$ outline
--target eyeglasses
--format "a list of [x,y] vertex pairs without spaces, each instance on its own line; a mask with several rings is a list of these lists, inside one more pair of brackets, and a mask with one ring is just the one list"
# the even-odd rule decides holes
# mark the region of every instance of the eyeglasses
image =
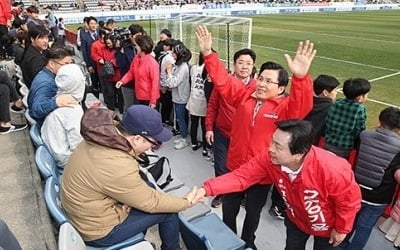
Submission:
[[149,137],[142,135],[141,136],[152,145],[151,148],[154,151],[160,148],[161,144],[161,143],[150,139]]
[[272,81],[270,78],[265,78],[261,76],[258,76],[256,79],[258,80],[256,81],[263,82],[268,85],[271,84],[275,84],[279,85],[279,83],[277,82]]
[[67,62],[61,63],[55,60],[53,60],[55,63],[61,66],[73,63],[74,62]]

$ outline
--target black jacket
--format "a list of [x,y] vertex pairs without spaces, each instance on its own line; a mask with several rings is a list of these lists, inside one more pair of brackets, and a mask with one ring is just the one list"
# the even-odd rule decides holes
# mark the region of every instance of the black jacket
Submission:
[[318,97],[314,96],[313,99],[313,108],[310,112],[306,117],[305,120],[306,120],[311,122],[313,127],[313,145],[317,145],[321,137],[325,135],[325,130],[326,118],[331,106],[333,103],[332,99],[331,99],[327,97]]
[[22,57],[21,65],[20,65],[23,75],[23,77],[24,81],[28,88],[30,88],[32,82],[37,73],[47,64],[47,60],[45,56],[46,52],[41,53],[37,49],[30,45],[26,48],[26,49]]

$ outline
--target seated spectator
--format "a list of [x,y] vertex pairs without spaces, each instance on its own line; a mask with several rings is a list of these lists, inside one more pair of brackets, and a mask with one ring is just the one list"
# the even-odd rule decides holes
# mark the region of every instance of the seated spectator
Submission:
[[22,130],[26,128],[28,124],[15,124],[11,123],[10,109],[9,105],[11,100],[14,104],[11,109],[17,111],[23,110],[23,105],[20,97],[17,92],[15,88],[11,83],[10,79],[5,71],[0,70],[0,134],[6,134]]
[[67,64],[60,68],[55,79],[58,90],[57,95],[69,94],[78,102],[72,107],[60,107],[51,112],[45,119],[41,129],[41,135],[44,142],[56,161],[57,166],[63,168],[72,152],[82,139],[80,132],[80,124],[83,113],[83,108],[77,103],[82,101],[85,89],[85,77],[77,64]]
[[82,135],[84,139],[76,148],[70,157],[64,171],[61,186],[61,202],[71,222],[77,229],[87,245],[97,247],[106,247],[117,243],[139,233],[144,232],[151,226],[158,224],[162,243],[161,249],[168,250],[179,250],[179,223],[177,212],[184,210],[198,201],[193,199],[197,191],[196,187],[184,198],[178,197],[160,192],[152,188],[140,178],[137,157],[142,153],[167,141],[172,137],[172,133],[167,129],[163,127],[160,115],[156,110],[144,105],[133,105],[126,112],[121,122],[116,126],[109,112],[113,112],[103,109],[91,109],[87,110],[82,120]]
[[[357,216],[352,233],[348,235],[341,247],[347,250],[362,250],[366,244],[374,226],[386,208],[392,201],[395,194],[397,184],[400,183],[400,109],[391,107],[388,107],[381,112],[379,116],[379,125],[377,129],[372,131],[363,131],[360,135],[360,147],[355,172],[356,180],[360,186],[362,194],[362,206]],[[351,235],[353,236],[350,242]]]
[[22,71],[24,81],[29,89],[33,80],[36,75],[46,64],[46,54],[48,47],[48,32],[45,28],[40,26],[38,26],[29,29],[27,39],[26,37],[25,43],[26,47],[22,58],[20,66]]
[[14,39],[13,38],[13,42],[11,45],[7,50],[7,54],[15,59],[14,60],[14,61],[18,66],[21,62],[22,58],[25,48],[25,39],[27,32],[23,31],[18,31]]
[[28,97],[29,114],[33,118],[41,125],[47,115],[58,107],[72,107],[76,104],[76,100],[71,95],[67,94],[57,95],[57,87],[55,81],[55,76],[62,65],[71,63],[72,59],[70,53],[64,48],[51,48],[48,54],[48,61],[46,65],[37,75],[33,81]]
[[29,30],[35,27],[36,26],[42,26],[44,29],[44,23],[39,17],[39,9],[36,7],[32,5],[33,6],[29,6],[26,10],[27,15],[26,22]]
[[12,25],[12,29],[9,30],[8,35],[15,37],[19,31],[23,31],[28,32],[28,28],[25,20],[18,18],[14,20]]
[[0,219],[0,249],[9,250],[20,250],[22,249],[18,241],[14,235],[10,230],[7,225],[4,221]]
[[332,106],[329,111],[326,121],[325,149],[334,153],[343,158],[348,159],[352,149],[356,147],[358,142],[360,133],[366,128],[366,111],[363,103],[367,100],[368,93],[370,90],[371,86],[368,80],[360,78],[352,78],[345,81],[343,87],[343,92],[346,98],[337,100]]
[[331,106],[335,100],[337,93],[336,88],[340,83],[335,77],[327,75],[319,75],[313,82],[314,95],[313,100],[313,108],[310,112],[305,119],[311,122],[313,126],[313,145],[317,145],[320,140],[325,134],[325,122],[326,118]]

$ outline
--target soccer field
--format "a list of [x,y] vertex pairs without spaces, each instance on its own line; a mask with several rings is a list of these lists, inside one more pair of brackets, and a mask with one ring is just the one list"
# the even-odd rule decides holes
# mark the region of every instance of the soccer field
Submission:
[[[328,74],[337,77],[342,84],[348,78],[361,77],[370,80],[373,86],[369,95],[370,100],[366,103],[368,118],[368,128],[375,126],[379,112],[388,105],[400,106],[400,90],[399,86],[400,82],[400,11],[391,11],[344,12],[330,13],[312,13],[277,15],[264,15],[252,16],[253,20],[252,47],[257,53],[257,67],[266,61],[274,61],[286,65],[283,55],[285,53],[293,54],[297,46],[298,41],[307,39],[313,41],[318,52],[311,69],[311,73],[314,78],[320,74]],[[149,33],[149,20],[141,23]],[[153,30],[155,26],[153,23],[151,32],[154,39],[158,31]],[[130,26],[130,23],[120,23],[119,26]],[[77,25],[70,25],[70,29],[76,29]]]

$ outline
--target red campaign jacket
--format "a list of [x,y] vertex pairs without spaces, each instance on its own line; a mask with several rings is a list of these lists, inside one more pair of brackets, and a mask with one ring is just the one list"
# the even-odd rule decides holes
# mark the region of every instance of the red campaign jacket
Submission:
[[306,156],[303,163],[303,167],[295,180],[291,182],[287,174],[281,171],[280,167],[271,163],[268,149],[234,171],[226,174],[219,177],[210,179],[203,184],[206,191],[207,196],[214,196],[220,194],[242,191],[257,183],[263,183],[274,184],[287,205],[286,213],[289,220],[293,222],[304,233],[321,237],[329,237],[333,228],[340,233],[348,234],[351,231],[355,217],[361,206],[361,194],[360,189],[355,180],[353,172],[350,165],[346,160],[318,147],[313,146]]
[[227,159],[227,166],[231,171],[234,170],[269,146],[273,133],[276,128],[275,122],[287,119],[302,119],[311,111],[313,104],[313,89],[311,76],[307,75],[302,78],[293,76],[290,94],[289,96],[282,95],[273,99],[265,100],[253,120],[253,114],[257,101],[253,95],[256,88],[256,84],[247,87],[238,79],[227,73],[224,66],[215,52],[204,58],[205,65],[208,72],[215,87],[224,99],[237,109],[232,119],[232,125],[230,143]]
[[[213,90],[211,96],[207,105],[207,109],[205,121],[206,131],[213,131],[214,127],[218,128],[224,136],[229,138],[232,124],[232,118],[236,110],[236,108],[231,105],[221,96],[217,90]],[[250,79],[250,82],[245,86],[249,87],[256,84],[256,82],[254,79]]]
[[11,14],[11,7],[10,3],[6,0],[1,0],[0,3],[0,25],[7,25],[7,22],[11,20],[12,15]]
[[106,82],[114,83],[121,79],[121,75],[120,70],[116,62],[115,56],[116,50],[107,48],[107,46],[100,40],[96,40],[98,41],[94,42],[91,48],[91,56],[93,61],[96,62],[96,69],[100,74],[103,70],[103,65],[98,62],[102,59],[105,61],[110,61],[113,65],[114,71],[114,75],[111,77],[106,78]]
[[134,91],[136,99],[150,101],[150,104],[156,104],[157,100],[160,96],[160,74],[159,65],[151,54],[142,55],[136,55],[131,63],[129,71],[123,76],[121,80],[124,86],[131,81],[135,79]]

